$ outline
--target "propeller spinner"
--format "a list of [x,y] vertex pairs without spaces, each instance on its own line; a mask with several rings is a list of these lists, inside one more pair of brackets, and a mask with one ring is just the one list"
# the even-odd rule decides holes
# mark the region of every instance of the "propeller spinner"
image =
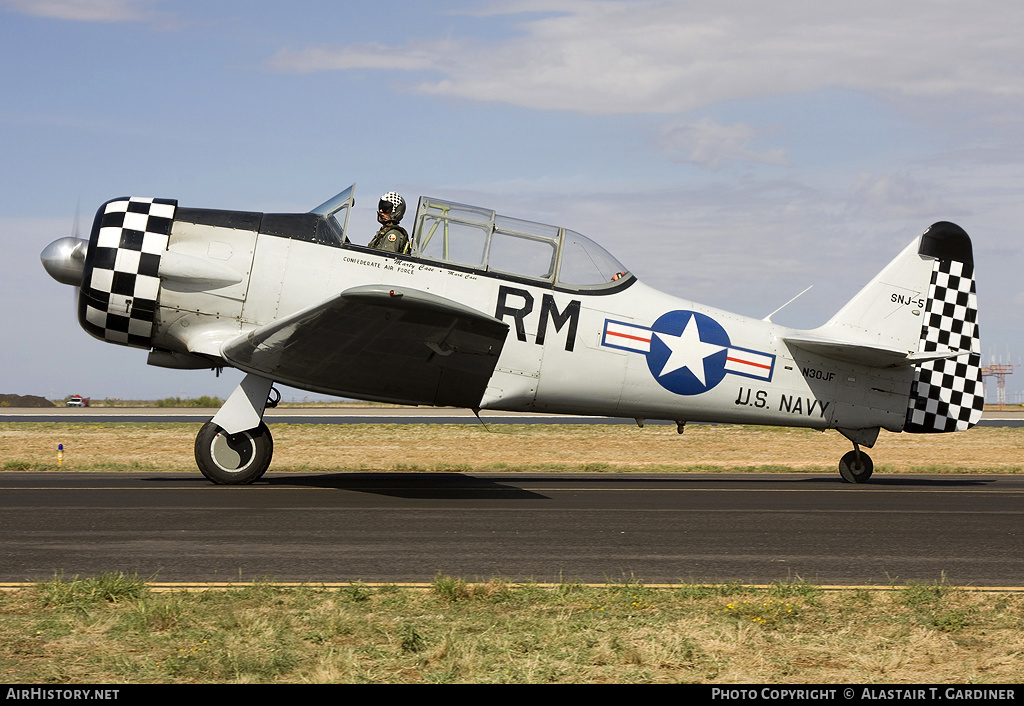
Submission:
[[86,256],[88,249],[88,241],[71,236],[58,239],[46,246],[40,255],[43,267],[53,279],[61,283],[78,287],[82,284]]

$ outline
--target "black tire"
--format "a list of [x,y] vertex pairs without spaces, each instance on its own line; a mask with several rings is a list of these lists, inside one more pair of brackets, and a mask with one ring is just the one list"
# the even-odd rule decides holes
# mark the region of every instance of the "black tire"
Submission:
[[222,428],[210,421],[203,426],[197,435],[195,443],[195,459],[200,470],[207,479],[216,484],[249,484],[259,479],[269,467],[273,453],[273,441],[269,429],[262,421],[257,428],[229,435]]
[[871,476],[873,471],[873,463],[870,457],[864,452],[859,452],[859,462],[858,460],[858,451],[850,451],[843,456],[839,464],[839,471],[842,477],[846,482],[858,484],[867,482]]

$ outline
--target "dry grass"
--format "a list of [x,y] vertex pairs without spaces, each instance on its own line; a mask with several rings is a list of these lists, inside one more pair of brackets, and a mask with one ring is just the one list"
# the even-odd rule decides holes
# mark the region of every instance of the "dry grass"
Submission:
[[[839,459],[852,445],[836,432],[742,426],[690,426],[681,436],[670,426],[499,425],[277,425],[272,426],[275,444],[273,472],[302,471],[604,471],[711,472],[735,470],[834,472]],[[57,444],[65,445],[64,470],[159,470],[192,472],[195,468],[192,447],[198,425],[188,424],[76,423],[0,423],[0,468],[7,470],[56,470]],[[1023,428],[976,427],[966,433],[929,435],[882,433],[872,453],[877,473],[1022,473]]]
[[[916,585],[889,591],[826,591],[804,584],[781,584],[765,589],[688,585],[657,591],[636,583],[595,587],[568,584],[549,588],[493,582],[473,586],[440,576],[431,591],[355,585],[343,589],[252,587],[195,594],[156,594],[134,588],[119,575],[96,580],[54,581],[0,596],[0,678],[9,683],[304,683],[344,682],[415,683],[630,683],[778,684],[809,683],[899,684],[1020,683],[1024,678],[1021,595],[971,593],[941,585]],[[95,590],[104,582],[115,584],[114,590]]]

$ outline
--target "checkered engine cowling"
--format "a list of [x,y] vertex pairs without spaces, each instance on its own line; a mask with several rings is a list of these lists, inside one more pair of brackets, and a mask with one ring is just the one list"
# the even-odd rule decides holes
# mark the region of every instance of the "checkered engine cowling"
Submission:
[[924,363],[916,367],[904,431],[919,433],[934,433],[966,430],[975,425],[981,417],[984,401],[973,260],[969,237],[954,224],[937,224],[929,230],[953,227],[959,233],[939,232],[939,237],[957,238],[956,247],[949,247],[949,243],[922,243],[922,253],[940,257],[934,263],[921,336],[920,352],[928,352],[940,350],[970,351],[967,355]]
[[160,283],[158,272],[161,255],[167,248],[177,202],[165,199],[127,197],[111,200],[101,206],[94,221],[86,258],[78,311],[80,323],[87,332],[105,341],[143,348],[150,348]]

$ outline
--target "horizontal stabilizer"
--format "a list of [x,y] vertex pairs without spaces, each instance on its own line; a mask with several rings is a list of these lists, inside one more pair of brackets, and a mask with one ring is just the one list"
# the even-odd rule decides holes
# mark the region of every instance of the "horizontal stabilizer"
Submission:
[[803,334],[783,337],[786,343],[798,348],[826,357],[850,363],[880,368],[916,365],[925,362],[953,358],[970,354],[971,351],[958,351],[950,349],[922,352],[906,351]]

